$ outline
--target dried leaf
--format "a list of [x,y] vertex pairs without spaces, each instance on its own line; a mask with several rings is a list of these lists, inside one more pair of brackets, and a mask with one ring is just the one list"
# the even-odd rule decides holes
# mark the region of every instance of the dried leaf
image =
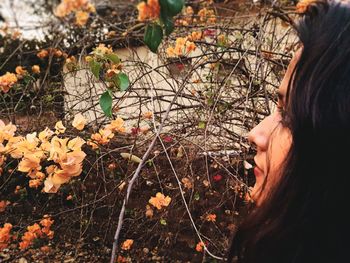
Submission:
[[120,153],[120,154],[122,157],[123,158],[127,160],[131,160],[133,162],[137,163],[141,163],[142,161],[142,159],[138,157],[135,155],[134,155],[127,153]]

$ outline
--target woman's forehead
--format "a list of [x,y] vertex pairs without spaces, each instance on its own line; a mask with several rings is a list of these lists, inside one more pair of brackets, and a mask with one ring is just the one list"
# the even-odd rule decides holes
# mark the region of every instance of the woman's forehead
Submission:
[[290,62],[290,63],[287,68],[286,72],[277,92],[279,99],[283,100],[283,98],[285,98],[287,92],[289,81],[292,75],[293,71],[300,56],[302,51],[301,49],[298,49],[295,53]]

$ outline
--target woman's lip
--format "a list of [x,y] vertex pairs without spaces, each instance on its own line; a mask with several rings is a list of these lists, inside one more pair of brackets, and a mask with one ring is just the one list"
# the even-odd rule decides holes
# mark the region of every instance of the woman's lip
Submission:
[[263,171],[258,167],[256,165],[254,168],[254,173],[256,177],[260,177],[264,175]]

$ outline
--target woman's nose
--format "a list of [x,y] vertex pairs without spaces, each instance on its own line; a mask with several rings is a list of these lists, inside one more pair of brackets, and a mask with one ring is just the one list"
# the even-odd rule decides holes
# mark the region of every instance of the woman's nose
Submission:
[[266,151],[268,148],[273,123],[272,122],[272,118],[274,118],[270,115],[263,120],[248,133],[248,140],[252,143],[253,143],[257,146],[257,150],[262,151]]

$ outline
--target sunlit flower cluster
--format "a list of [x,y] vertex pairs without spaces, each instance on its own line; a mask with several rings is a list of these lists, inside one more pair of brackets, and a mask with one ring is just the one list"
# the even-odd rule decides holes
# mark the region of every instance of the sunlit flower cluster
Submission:
[[7,73],[1,76],[0,77],[0,89],[5,93],[6,93],[18,82],[18,78],[17,78],[16,74],[8,72]]
[[[169,57],[177,57],[186,56],[193,51],[196,50],[196,46],[193,42],[189,40],[190,38],[190,37],[180,37],[176,39],[176,42],[174,47],[170,46],[172,47],[167,48],[166,52]],[[193,39],[192,36],[191,36],[191,39]]]
[[[44,183],[43,191],[49,193],[56,193],[62,184],[66,183],[73,177],[79,176],[82,171],[82,163],[86,155],[80,148],[86,143],[80,136],[72,139],[66,138],[58,138],[55,134],[62,134],[66,130],[61,121],[57,122],[55,126],[55,132],[47,128],[38,134],[36,132],[22,136],[15,136],[16,127],[10,123],[6,125],[0,119],[0,156],[8,155],[15,159],[20,159],[17,170],[27,174],[30,179],[29,186],[36,189]],[[51,161],[52,164],[46,167],[46,175],[42,170],[42,161]],[[82,128],[82,123],[79,122],[77,127]]]
[[139,12],[138,19],[140,21],[144,21],[150,19],[152,20],[155,19],[159,18],[160,14],[160,6],[158,0],[147,0],[147,2],[145,1],[140,2],[137,6],[138,12]]
[[54,222],[50,217],[44,216],[44,217],[40,222],[39,224],[37,223],[27,227],[27,230],[22,237],[22,241],[19,244],[20,249],[22,250],[27,248],[32,245],[35,240],[41,238],[45,238],[52,239],[54,235],[54,231],[51,230],[51,227]]
[[100,145],[104,145],[108,144],[110,140],[114,137],[114,133],[116,132],[123,133],[126,131],[124,124],[124,120],[120,118],[111,121],[111,123],[107,124],[104,128],[100,129],[98,133],[95,133],[91,135],[91,140],[90,140],[86,143],[91,146],[93,149],[97,149],[99,144]]
[[12,236],[11,236],[10,232],[12,228],[12,225],[9,223],[5,223],[3,227],[1,228],[0,226],[0,251],[1,251],[7,247],[10,241]]
[[86,25],[87,22],[91,13],[95,13],[96,11],[95,7],[88,1],[90,0],[62,0],[60,4],[57,7],[55,11],[55,15],[58,17],[65,17],[71,14],[72,13],[74,13],[75,17],[75,22],[78,26],[82,26]]

